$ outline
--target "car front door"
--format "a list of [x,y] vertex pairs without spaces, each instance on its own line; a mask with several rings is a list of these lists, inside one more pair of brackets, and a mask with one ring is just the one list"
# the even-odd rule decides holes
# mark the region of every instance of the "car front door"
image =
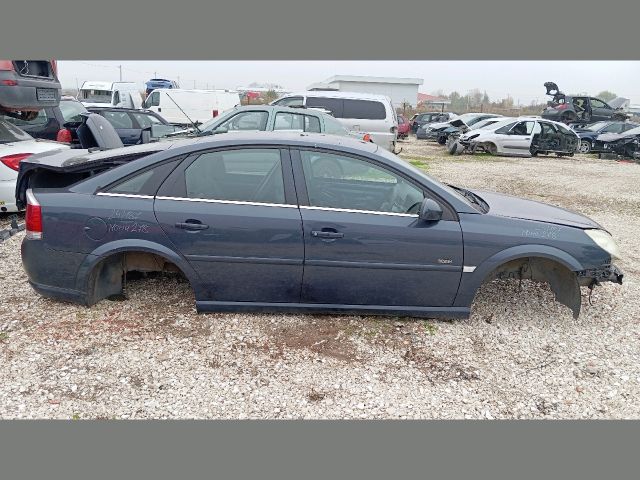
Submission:
[[614,111],[611,107],[604,102],[598,99],[594,98],[590,98],[590,104],[592,116],[590,120],[594,122],[596,121],[609,120],[612,118]]
[[437,222],[424,222],[418,218],[417,212],[424,198],[431,195],[416,183],[398,173],[369,159],[317,150],[292,150],[292,158],[303,223],[305,244],[305,262],[302,293],[302,302],[315,304],[437,307],[452,306],[462,273],[463,249],[461,229],[456,217],[446,204],[438,200],[445,212],[443,219]]
[[206,291],[204,301],[232,302],[281,303],[299,303],[303,266],[304,246],[301,218],[296,199],[288,150],[270,147],[215,150],[191,155],[168,177],[160,188],[155,200],[156,217],[165,233],[199,275]]
[[532,138],[536,122],[531,120],[517,122],[506,134],[500,137],[502,140],[502,148],[505,153],[516,155],[529,155]]

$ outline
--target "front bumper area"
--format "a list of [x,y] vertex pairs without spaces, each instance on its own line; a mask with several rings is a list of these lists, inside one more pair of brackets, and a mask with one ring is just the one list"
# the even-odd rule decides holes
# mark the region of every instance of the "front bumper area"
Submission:
[[592,285],[596,285],[605,282],[611,282],[619,284],[623,283],[624,274],[617,266],[610,264],[598,268],[588,269],[577,272],[577,277],[581,284]]

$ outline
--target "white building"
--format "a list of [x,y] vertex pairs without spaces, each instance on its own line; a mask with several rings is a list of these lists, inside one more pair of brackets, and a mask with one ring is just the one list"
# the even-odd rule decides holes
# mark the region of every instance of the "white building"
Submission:
[[330,78],[322,82],[313,84],[307,87],[310,90],[333,90],[347,92],[356,92],[385,95],[389,97],[395,107],[400,107],[405,103],[409,104],[416,107],[418,99],[418,87],[423,84],[423,79],[414,78],[381,77],[359,76],[348,76],[338,75]]

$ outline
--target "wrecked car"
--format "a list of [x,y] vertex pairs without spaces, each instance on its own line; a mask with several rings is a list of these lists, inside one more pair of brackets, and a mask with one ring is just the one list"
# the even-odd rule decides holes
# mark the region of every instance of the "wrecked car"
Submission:
[[524,157],[555,153],[558,156],[573,156],[579,144],[579,138],[576,133],[561,123],[548,120],[543,120],[537,117],[521,117],[515,120],[511,119],[498,122],[485,129],[470,131],[460,136],[458,142],[463,148],[464,152],[470,153],[481,152],[497,155],[524,156]]
[[609,154],[623,158],[640,159],[640,126],[634,128],[618,134],[612,133],[608,133],[599,135],[594,142],[595,148],[603,155]]
[[[16,200],[26,204],[26,234],[21,247],[22,262],[33,289],[45,296],[90,306],[106,298],[126,296],[127,272],[175,272],[184,276],[193,289],[197,311],[261,311],[353,313],[459,318],[468,317],[476,292],[483,283],[494,278],[528,279],[549,283],[558,300],[578,316],[581,306],[581,286],[592,287],[603,281],[622,282],[623,274],[612,262],[621,255],[613,238],[601,225],[582,215],[549,205],[500,194],[445,185],[371,142],[322,134],[283,132],[247,132],[187,140],[168,141],[73,156],[74,151],[32,158],[21,164]],[[336,176],[317,171],[313,165],[323,161],[339,162],[344,173]],[[136,159],[116,165],[119,158],[129,155]]]
[[449,134],[446,142],[447,148],[450,154],[460,154],[464,148],[458,141],[461,135],[470,131],[470,130],[489,129],[493,124],[504,121],[508,117],[493,117],[478,122],[469,127],[464,126],[457,129]]
[[602,121],[580,127],[573,128],[580,138],[580,144],[577,151],[584,154],[594,152],[598,152],[602,151],[603,141],[595,142],[600,135],[609,134],[613,134],[617,135],[640,126],[638,123],[619,121]]
[[489,118],[498,117],[502,115],[485,113],[466,113],[445,122],[427,124],[417,130],[417,139],[434,140],[441,144],[445,146],[447,138],[450,134],[458,132],[464,128],[468,128],[481,121]]
[[629,101],[621,97],[616,98],[610,104],[600,99],[592,97],[579,95],[567,95],[559,90],[557,84],[547,81],[544,85],[546,89],[546,94],[553,98],[547,102],[547,106],[543,111],[541,116],[546,119],[557,121],[567,124],[576,122],[581,123],[588,123],[608,120],[623,121],[630,116],[621,108]]
[[457,114],[450,112],[425,112],[414,114],[410,120],[411,133],[416,134],[418,129],[424,125],[431,123],[444,122],[452,119],[458,116]]

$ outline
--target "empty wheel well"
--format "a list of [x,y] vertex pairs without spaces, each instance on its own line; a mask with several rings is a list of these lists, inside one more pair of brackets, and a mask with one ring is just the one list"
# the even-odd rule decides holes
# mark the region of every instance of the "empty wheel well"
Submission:
[[579,316],[581,304],[581,298],[580,287],[576,273],[561,263],[551,259],[539,257],[526,257],[511,260],[499,266],[486,276],[482,283],[486,283],[496,279],[526,279],[541,283],[548,283],[557,301],[567,306],[572,310],[575,319]]
[[123,293],[124,280],[127,272],[135,271],[142,272],[169,272],[178,273],[187,278],[179,267],[162,256],[154,253],[137,251],[126,251],[113,254],[99,262],[94,268],[89,279],[89,286],[88,305],[92,305],[105,298]]

